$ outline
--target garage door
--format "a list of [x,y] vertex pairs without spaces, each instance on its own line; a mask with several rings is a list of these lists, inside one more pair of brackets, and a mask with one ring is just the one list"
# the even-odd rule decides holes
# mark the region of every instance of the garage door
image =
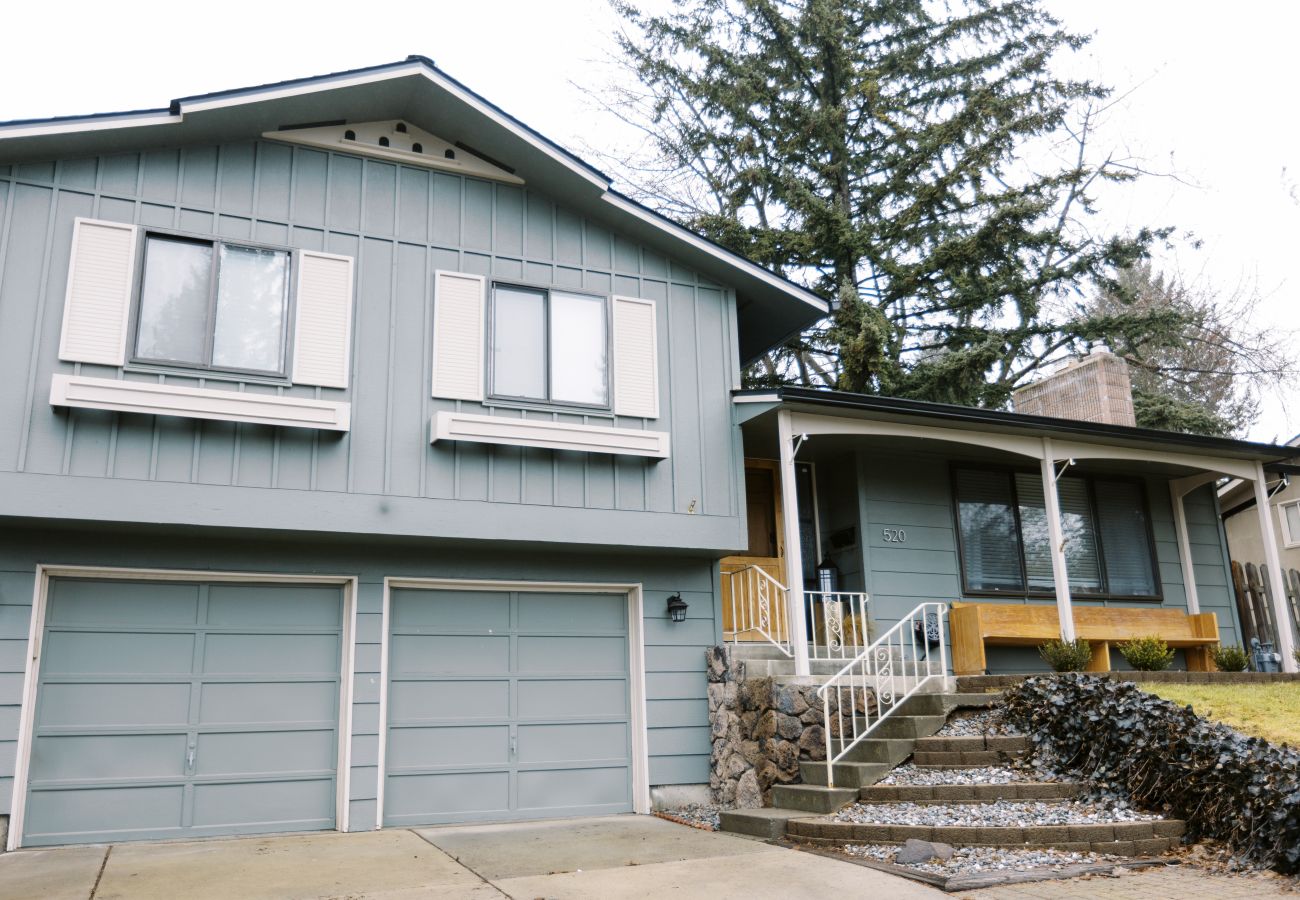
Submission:
[[614,594],[577,594],[400,589],[390,597],[389,689],[384,823],[392,825],[519,819],[628,812],[632,810],[627,596]]
[[50,583],[40,667],[23,841],[27,845],[334,828],[343,597],[339,586],[54,579]]

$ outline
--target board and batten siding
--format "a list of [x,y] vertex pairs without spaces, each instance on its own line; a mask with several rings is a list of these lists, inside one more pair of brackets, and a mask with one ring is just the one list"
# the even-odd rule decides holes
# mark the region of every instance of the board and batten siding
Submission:
[[[414,498],[717,517],[729,537],[741,534],[738,428],[731,424],[729,390],[739,381],[734,292],[573,212],[536,190],[312,149],[262,141],[0,167],[0,422],[0,471],[175,484]],[[59,361],[58,355],[73,228],[77,216],[353,257],[356,291],[350,382],[345,390],[212,377]],[[558,413],[431,398],[434,271],[451,271],[653,301],[660,350],[658,418]],[[92,410],[53,410],[47,399],[54,373],[351,402],[352,425],[346,433]],[[608,455],[465,443],[430,445],[430,419],[442,410],[671,432],[672,458],[660,462]]]
[[[642,584],[650,785],[701,784],[709,780],[710,745],[704,662],[706,648],[720,642],[716,564],[702,558],[572,554],[557,552],[539,554],[360,546],[348,542],[314,543],[133,536],[124,528],[108,538],[101,532],[0,531],[0,816],[10,810],[22,687],[36,564],[352,576],[358,577],[352,709],[350,825],[353,831],[374,828],[378,787],[383,590],[385,577],[597,582]],[[689,604],[686,622],[671,624],[666,614],[666,599],[678,591]]]
[[[881,633],[922,602],[963,600],[950,480],[950,464],[962,458],[933,454],[895,454],[860,451],[857,458],[856,479],[863,536],[862,553],[866,592],[870,595],[871,617]],[[1212,486],[1204,486],[1184,498],[1201,611],[1216,613],[1222,642],[1236,645],[1240,640]],[[1167,480],[1145,478],[1165,607],[1186,609],[1186,595],[1174,529],[1172,509]],[[1019,671],[1038,661],[1031,651],[994,647],[988,651],[992,670]],[[1142,601],[1100,601],[1075,597],[1073,602],[1082,605],[1150,607]],[[1043,599],[971,597],[971,602],[1051,603]],[[906,543],[886,542],[885,528],[906,529]],[[1125,665],[1117,653],[1111,662]]]

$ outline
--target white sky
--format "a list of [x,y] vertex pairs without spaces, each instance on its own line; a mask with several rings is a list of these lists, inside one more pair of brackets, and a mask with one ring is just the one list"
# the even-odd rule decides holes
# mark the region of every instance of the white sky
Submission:
[[[360,4],[226,0],[217,12],[186,3],[121,2],[112,4],[76,0],[57,4],[9,4],[0,31],[7,39],[0,60],[0,120],[166,106],[171,98],[398,60],[414,52],[430,57],[445,71],[552,138],[571,147],[598,145],[610,128],[570,83],[598,84],[607,74],[601,63],[617,21],[603,0],[431,0]],[[1261,323],[1294,330],[1300,305],[1300,276],[1290,272],[1300,244],[1300,80],[1295,73],[1300,3],[1240,0],[1228,6],[1207,0],[1046,0],[1072,29],[1096,34],[1079,70],[1132,94],[1111,113],[1100,142],[1145,158],[1154,169],[1177,171],[1181,179],[1152,179],[1108,190],[1099,203],[1104,223],[1114,228],[1170,224],[1203,240],[1200,251],[1184,244],[1164,261],[1206,284],[1229,290],[1251,284],[1266,296]],[[1300,430],[1300,394],[1290,388],[1266,399],[1264,414],[1248,436],[1258,440],[1286,439]]]

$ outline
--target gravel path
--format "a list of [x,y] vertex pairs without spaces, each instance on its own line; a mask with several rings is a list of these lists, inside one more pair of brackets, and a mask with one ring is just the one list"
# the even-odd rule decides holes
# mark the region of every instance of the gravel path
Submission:
[[987,709],[971,713],[953,715],[935,735],[942,737],[965,737],[989,734],[998,735],[1019,735],[1021,731],[1003,720],[1001,709]]
[[[950,860],[911,864],[907,867],[942,876],[966,875],[998,871],[1017,872],[1046,869],[1059,870],[1070,866],[1118,862],[1123,858],[1105,854],[1070,852],[1050,849],[1040,850],[1020,850],[975,847],[971,848],[956,848]],[[848,845],[842,849],[849,855],[892,864],[899,847],[882,845]]]
[[884,785],[913,785],[917,786],[1001,784],[1028,782],[1056,781],[1054,778],[1041,778],[1026,772],[999,766],[991,766],[951,769],[920,768],[910,763],[899,766],[877,783]]
[[714,804],[692,804],[684,806],[667,808],[655,811],[658,816],[706,830],[715,831],[720,830],[720,815],[724,807]]
[[1141,812],[1125,806],[1102,807],[1094,803],[1073,801],[1003,801],[989,803],[959,804],[917,804],[909,802],[878,804],[853,804],[831,817],[833,821],[872,824],[914,825],[943,827],[950,826],[978,827],[1105,824],[1118,822],[1158,820],[1162,816]]

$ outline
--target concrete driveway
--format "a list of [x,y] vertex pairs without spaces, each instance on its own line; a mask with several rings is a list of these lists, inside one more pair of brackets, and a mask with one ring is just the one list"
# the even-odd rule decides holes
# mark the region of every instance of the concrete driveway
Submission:
[[521,824],[390,830],[353,834],[330,833],[185,842],[102,845],[0,853],[0,897],[51,900],[202,900],[311,898],[407,900],[576,898],[660,897],[752,900],[763,897],[823,899],[837,892],[848,896],[878,895],[897,900],[943,897],[938,891],[870,869],[730,835],[706,833],[642,815]]

